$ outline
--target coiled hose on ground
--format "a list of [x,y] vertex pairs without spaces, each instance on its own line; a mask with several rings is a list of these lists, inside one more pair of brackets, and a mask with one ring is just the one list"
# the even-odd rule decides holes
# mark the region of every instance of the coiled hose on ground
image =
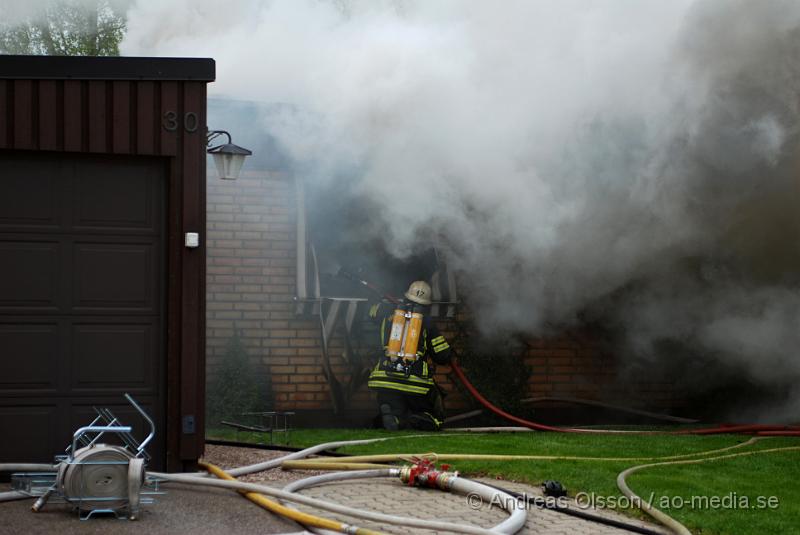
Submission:
[[[754,444],[760,437],[754,437],[744,443],[708,451],[662,457],[615,457],[535,456],[485,455],[481,454],[395,454],[328,458],[305,462],[308,469],[311,462],[314,468],[334,468],[339,470],[361,465],[368,461],[387,462],[408,459],[413,456],[440,460],[527,460],[658,461],[629,468],[621,473],[617,478],[619,489],[637,504],[645,503],[626,486],[625,478],[636,471],[651,467],[672,464],[690,464],[763,453],[800,450],[800,447],[777,448],[732,454],[707,456]],[[469,533],[490,533],[486,529],[469,526],[459,526],[448,523],[439,523],[368,512],[255,484],[209,478],[198,474],[167,474],[154,472],[150,475],[169,481],[226,488],[269,495],[288,501],[305,504],[317,508],[375,521],[425,529],[435,529]],[[265,462],[241,467],[230,471],[230,476],[247,474],[281,466],[287,468],[298,467],[298,461],[308,456],[328,449],[373,443],[388,440],[418,437],[427,435],[404,435],[400,436],[324,443]],[[0,465],[0,471],[54,471],[56,467],[46,464],[29,464],[12,463]],[[642,509],[678,533],[685,534],[685,527],[651,506]],[[369,530],[358,531],[364,529],[342,524],[347,533],[369,534]],[[351,476],[335,473],[326,477],[347,479]],[[323,475],[312,481],[320,481]]]
[[[518,508],[511,505],[515,498],[504,490],[491,487],[482,483],[458,477],[451,480],[451,491],[466,495],[473,494],[481,497],[484,503],[498,503],[506,505],[510,514],[509,518],[494,527],[490,528],[490,532],[494,533],[513,534],[520,530],[525,524],[527,517],[524,508]],[[346,472],[338,472],[314,476],[293,482],[283,488],[289,492],[295,492],[324,483],[375,477],[397,476],[396,470],[387,470],[369,470]]]
[[[239,492],[249,500],[267,510],[300,523],[310,529],[319,528],[315,531],[323,531],[327,533],[352,533],[356,535],[381,535],[379,532],[329,519],[301,512],[297,510],[268,499],[264,495],[240,490]],[[236,479],[217,466],[207,463],[200,463],[200,466],[219,479],[230,480]]]
[[[268,487],[235,481],[227,481],[209,478],[199,474],[172,474],[153,472],[149,474],[160,479],[184,483],[229,488],[240,491],[249,491],[268,495],[292,502],[300,503],[321,509],[378,522],[428,529],[466,533],[492,533],[484,528],[456,525],[452,523],[437,522],[364,511],[300,495],[289,493]],[[226,472],[231,476],[240,476],[278,467],[285,462],[302,459],[308,456],[325,450],[405,438],[425,437],[430,435],[404,435],[369,439],[330,442],[316,445],[272,460],[236,468]],[[481,492],[492,494],[499,492],[486,486]]]
[[447,522],[441,522],[390,515],[357,509],[289,492],[258,484],[201,477],[187,474],[166,474],[165,480],[169,481],[215,487],[227,488],[239,491],[248,491],[267,495],[287,501],[304,504],[316,508],[377,522],[409,527],[470,534],[475,535],[489,535],[496,532],[486,529],[472,526],[460,525]]

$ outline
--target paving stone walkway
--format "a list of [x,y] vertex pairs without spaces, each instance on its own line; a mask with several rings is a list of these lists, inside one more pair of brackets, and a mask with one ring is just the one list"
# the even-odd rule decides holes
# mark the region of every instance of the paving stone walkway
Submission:
[[[347,481],[325,484],[303,490],[303,494],[345,505],[390,514],[479,526],[489,528],[503,521],[508,516],[506,512],[489,504],[477,506],[468,503],[467,497],[431,489],[411,488],[391,479],[368,479],[357,481]],[[575,535],[618,535],[632,532],[565,515],[554,511],[529,506],[527,524],[520,534]],[[424,534],[438,532],[406,528],[351,519],[305,506],[298,506],[298,509],[357,525],[395,534],[419,533]],[[656,525],[636,520],[608,510],[583,510],[666,534],[667,530]],[[495,483],[517,492],[541,496],[541,490],[524,485],[504,481]],[[574,500],[570,500],[569,506],[577,508]]]

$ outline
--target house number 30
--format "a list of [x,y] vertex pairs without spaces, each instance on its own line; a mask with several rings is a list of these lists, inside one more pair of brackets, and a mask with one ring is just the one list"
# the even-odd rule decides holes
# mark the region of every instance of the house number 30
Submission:
[[182,120],[176,111],[166,111],[163,116],[162,127],[169,132],[175,132],[182,126],[184,130],[189,133],[196,132],[199,126],[199,119],[196,112],[188,112],[183,115]]

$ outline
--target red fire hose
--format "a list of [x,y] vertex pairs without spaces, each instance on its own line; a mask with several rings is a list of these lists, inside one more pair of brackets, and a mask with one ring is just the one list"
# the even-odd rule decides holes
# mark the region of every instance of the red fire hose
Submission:
[[452,369],[456,376],[475,399],[488,410],[505,419],[521,426],[536,430],[543,431],[566,433],[597,433],[601,434],[616,433],[651,434],[683,434],[698,435],[735,433],[740,434],[753,434],[769,436],[800,436],[800,427],[794,426],[765,425],[761,424],[735,425],[722,425],[715,427],[683,430],[679,431],[623,431],[596,429],[582,429],[551,426],[527,420],[510,414],[491,403],[469,381],[455,358],[451,362]]

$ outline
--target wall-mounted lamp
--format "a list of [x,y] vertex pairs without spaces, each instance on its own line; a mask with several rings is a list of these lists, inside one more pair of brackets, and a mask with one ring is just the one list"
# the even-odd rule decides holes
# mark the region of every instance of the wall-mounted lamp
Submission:
[[207,146],[210,146],[214,139],[222,135],[227,136],[227,143],[208,148],[206,152],[213,156],[215,165],[220,179],[229,180],[233,180],[237,179],[240,173],[245,157],[252,155],[252,151],[233,144],[230,134],[226,131],[220,130],[213,130],[207,132]]

